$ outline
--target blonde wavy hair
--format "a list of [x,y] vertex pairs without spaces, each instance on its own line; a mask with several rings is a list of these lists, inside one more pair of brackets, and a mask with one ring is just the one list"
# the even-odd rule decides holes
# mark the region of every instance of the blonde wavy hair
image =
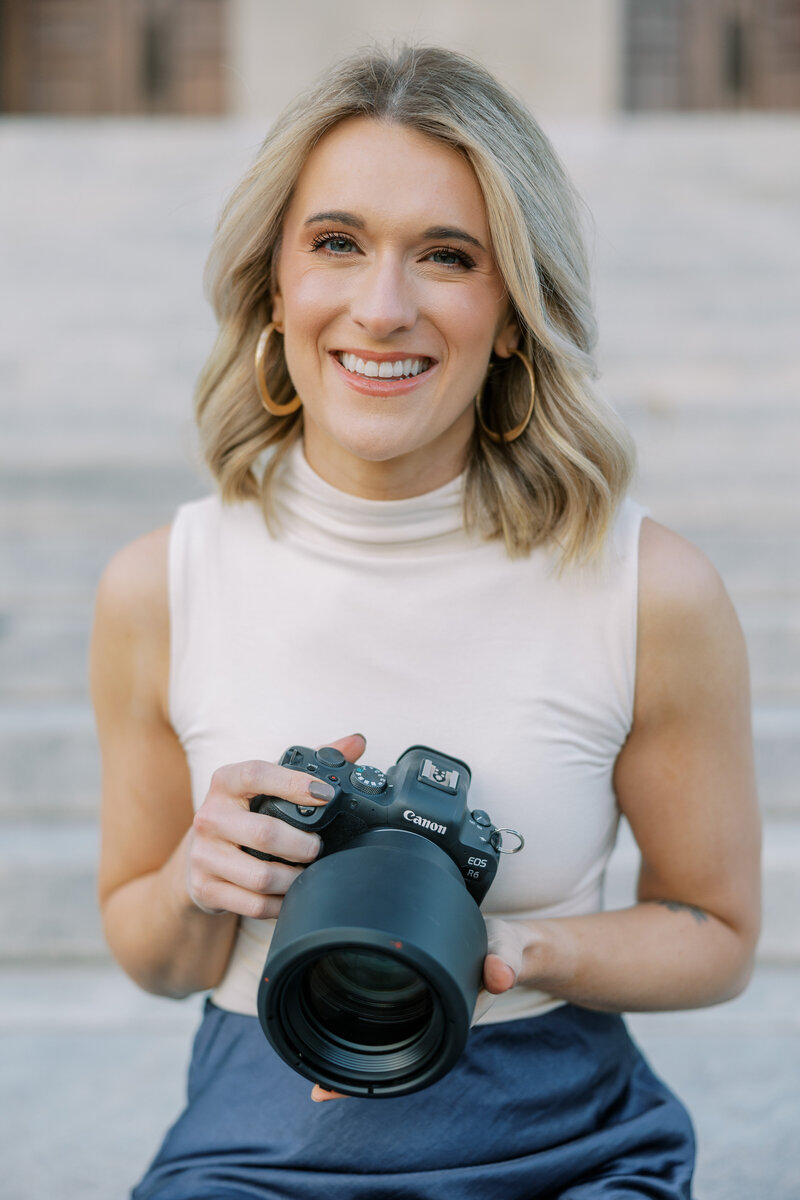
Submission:
[[[596,331],[578,199],[551,145],[526,109],[478,63],[439,47],[405,47],[396,52],[374,49],[341,62],[283,112],[223,210],[206,269],[207,289],[219,323],[218,339],[197,383],[196,414],[204,455],[226,501],[259,497],[269,522],[271,485],[278,462],[302,432],[302,409],[290,417],[270,417],[259,400],[253,365],[256,342],[271,313],[276,261],[284,216],[306,158],[322,136],[341,121],[359,115],[406,126],[462,152],[472,166],[484,196],[493,251],[522,333],[520,348],[532,361],[537,383],[536,411],[525,432],[514,443],[494,443],[476,424],[467,465],[464,501],[466,526],[487,538],[503,538],[509,555],[525,555],[537,544],[555,543],[564,563],[587,560],[600,549],[633,473],[633,448],[625,426],[593,388]],[[498,361],[484,392],[482,409],[493,429],[512,429],[527,413],[530,393],[525,366],[516,358]],[[270,394],[282,404],[294,394],[278,336],[272,337],[267,372]]]

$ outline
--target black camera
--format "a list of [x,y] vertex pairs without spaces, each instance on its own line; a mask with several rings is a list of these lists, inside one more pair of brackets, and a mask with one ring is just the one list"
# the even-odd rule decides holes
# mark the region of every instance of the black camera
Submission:
[[292,746],[282,756],[281,765],[328,781],[336,793],[326,805],[303,807],[276,797],[254,796],[250,808],[319,834],[323,842],[320,856],[302,872],[288,890],[277,921],[258,992],[258,1014],[266,1036],[280,1056],[299,1073],[329,1089],[360,1097],[396,1096],[419,1090],[445,1075],[463,1051],[479,989],[488,940],[479,906],[496,875],[504,830],[497,829],[486,812],[467,809],[470,769],[464,762],[423,746],[411,746],[388,771],[347,761],[337,749]]

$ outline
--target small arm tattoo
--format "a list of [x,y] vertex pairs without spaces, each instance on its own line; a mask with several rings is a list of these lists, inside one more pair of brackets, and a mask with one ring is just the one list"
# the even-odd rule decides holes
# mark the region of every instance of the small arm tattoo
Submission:
[[697,923],[702,923],[708,920],[708,914],[700,908],[689,904],[668,900],[660,900],[655,902],[673,912],[686,911],[692,915]]

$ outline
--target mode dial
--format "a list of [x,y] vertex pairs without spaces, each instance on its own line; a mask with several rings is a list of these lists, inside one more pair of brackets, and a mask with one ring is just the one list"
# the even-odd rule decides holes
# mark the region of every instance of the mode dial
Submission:
[[356,766],[350,775],[350,782],[356,791],[365,795],[377,795],[383,792],[387,786],[387,777],[381,770],[368,766]]

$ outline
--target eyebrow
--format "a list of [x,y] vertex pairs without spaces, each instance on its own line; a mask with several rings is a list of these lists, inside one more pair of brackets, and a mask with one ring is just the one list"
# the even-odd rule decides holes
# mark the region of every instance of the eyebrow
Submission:
[[457,227],[447,226],[434,226],[425,230],[422,236],[424,240],[458,240],[463,241],[481,250],[486,250],[481,242],[472,235]]
[[365,225],[363,221],[355,215],[345,211],[337,210],[315,213],[304,221],[305,226],[322,223],[337,223],[360,229],[364,229]]
[[[430,227],[423,232],[422,240],[460,240],[485,252],[485,247],[476,237],[457,227],[440,225]],[[365,222],[353,213],[340,210],[332,210],[316,213],[308,217],[304,223],[306,227],[319,224],[337,223],[361,230],[365,229]]]

